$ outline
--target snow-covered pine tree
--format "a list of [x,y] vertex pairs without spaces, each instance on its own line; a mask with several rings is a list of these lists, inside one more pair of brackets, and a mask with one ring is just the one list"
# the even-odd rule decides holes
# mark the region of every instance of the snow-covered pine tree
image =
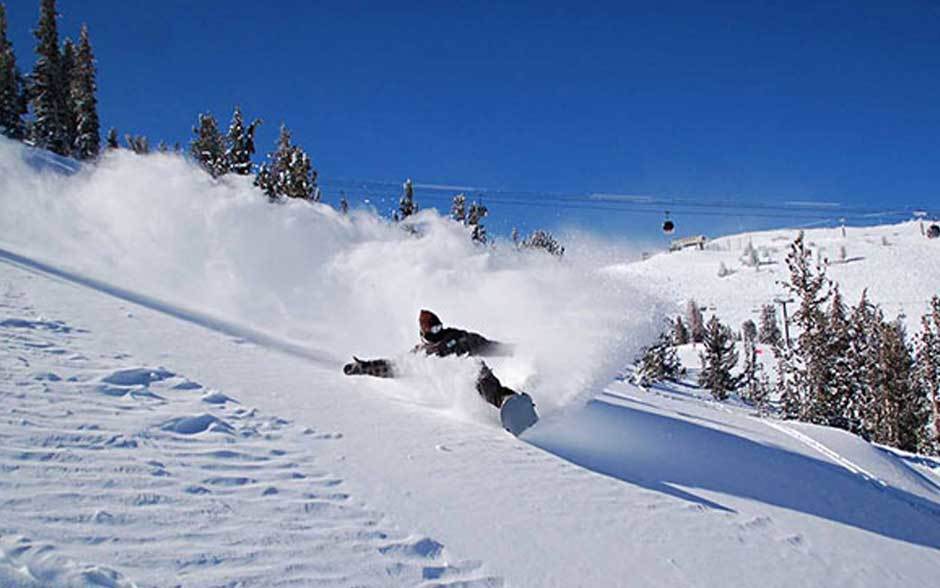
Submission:
[[93,52],[90,42],[87,25],[83,24],[81,29],[79,43],[75,59],[75,64],[71,78],[71,100],[75,121],[75,137],[72,145],[75,157],[80,160],[91,160],[98,156],[100,149],[100,124],[97,110],[96,85],[96,71]]
[[850,409],[857,386],[849,356],[851,338],[850,327],[845,306],[838,286],[834,284],[827,317],[826,332],[828,339],[827,348],[830,361],[830,378],[825,397],[816,398],[817,405],[814,410],[826,424],[851,431],[851,416]]
[[894,446],[906,451],[917,452],[925,445],[929,412],[925,391],[919,384],[915,376],[913,359],[910,348],[907,344],[903,325],[898,321],[883,324],[880,332],[881,340],[881,352],[877,368],[880,375],[880,384],[879,395],[884,407],[881,424],[874,433],[874,441]]
[[694,344],[703,342],[705,333],[705,328],[703,319],[700,308],[694,299],[688,300],[686,311],[690,330],[691,340]]
[[226,155],[227,163],[230,170],[237,175],[250,175],[252,171],[252,157],[255,151],[254,135],[262,120],[256,119],[246,127],[240,108],[236,105],[227,135]]
[[7,22],[5,6],[0,2],[0,135],[17,140],[22,140],[26,134],[26,127],[23,118],[27,111],[23,80],[17,67],[13,47],[7,37]]
[[463,224],[467,221],[466,202],[466,197],[463,193],[456,195],[453,199],[450,214],[451,218],[455,221]]
[[283,187],[284,191],[283,195],[289,198],[301,199],[316,202],[320,201],[320,192],[317,185],[317,173],[308,154],[298,146],[292,146],[287,164],[287,173],[284,178]]
[[915,359],[918,379],[930,402],[931,411],[931,453],[940,453],[940,296],[934,296],[931,301],[929,311],[921,318],[922,330],[917,342]]
[[561,246],[551,233],[540,229],[536,230],[523,240],[520,247],[526,249],[539,249],[558,257],[562,257],[565,251],[565,247]]
[[792,321],[799,332],[793,355],[794,363],[791,372],[794,377],[794,384],[798,386],[804,399],[801,418],[814,423],[827,424],[826,415],[818,410],[829,403],[831,374],[833,362],[828,349],[829,341],[824,303],[829,299],[829,283],[821,266],[817,263],[814,267],[811,263],[811,251],[806,247],[802,231],[791,245],[787,260],[791,281],[782,283],[784,287],[798,299],[798,306]]
[[215,117],[208,113],[198,115],[198,124],[192,129],[196,136],[191,142],[190,151],[192,157],[202,168],[215,179],[229,172],[229,165],[226,156],[225,142]]
[[656,342],[647,347],[643,348],[637,358],[634,373],[634,383],[645,388],[659,381],[676,381],[684,372],[673,345],[671,330],[667,324],[667,328],[662,331],[658,337]]
[[724,262],[720,262],[717,274],[718,278],[722,278],[732,274],[733,272],[726,266]]
[[66,137],[69,147],[69,155],[73,154],[75,139],[77,135],[77,118],[73,102],[73,96],[72,91],[77,63],[77,52],[74,43],[70,38],[66,38],[63,43],[60,59],[61,74],[65,88],[65,121]]
[[799,419],[803,412],[804,402],[803,395],[795,374],[793,352],[792,348],[786,346],[779,342],[772,347],[777,366],[775,387],[781,400],[782,417],[788,419]]
[[486,229],[482,222],[484,217],[488,214],[488,210],[486,206],[481,203],[473,201],[470,206],[467,215],[466,224],[472,228],[471,237],[472,241],[482,244],[487,243],[487,236]]
[[743,369],[737,383],[743,390],[742,396],[744,400],[757,407],[761,399],[762,391],[760,390],[763,367],[758,361],[756,343],[756,339],[754,335],[748,336],[747,332],[742,329],[743,358],[744,362]]
[[782,340],[782,335],[777,322],[776,313],[776,307],[772,304],[766,304],[761,307],[760,326],[758,336],[758,341],[763,344],[772,345],[780,344]]
[[760,259],[757,251],[754,247],[752,242],[749,240],[742,255],[741,260],[743,264],[749,267],[754,267],[755,269],[759,269],[760,263]]
[[30,90],[34,119],[32,125],[32,139],[35,145],[61,155],[69,156],[72,150],[68,134],[68,78],[64,76],[58,38],[56,5],[55,0],[41,0],[40,17],[37,28],[34,32],[37,39],[37,58],[30,81]]
[[704,350],[700,355],[702,366],[698,382],[701,387],[708,388],[715,399],[724,400],[737,388],[738,380],[730,373],[737,363],[738,357],[730,328],[721,324],[716,316],[712,316],[706,327],[703,341]]
[[146,136],[140,135],[135,135],[125,134],[125,142],[128,148],[136,154],[139,155],[146,155],[150,153],[149,141]]
[[676,346],[688,344],[690,339],[688,330],[682,320],[682,316],[677,316],[674,322],[673,333],[673,341]]
[[741,328],[742,341],[746,341],[749,340],[756,343],[757,339],[757,328],[755,324],[752,320],[748,319],[743,322]]
[[349,204],[347,198],[342,194],[339,204],[339,209],[340,213],[344,215],[348,214]]
[[848,337],[849,343],[846,353],[847,364],[853,388],[845,412],[849,422],[849,430],[870,439],[879,426],[883,404],[879,400],[877,395],[880,379],[877,366],[881,352],[881,338],[879,334],[884,320],[880,309],[868,301],[867,291],[863,291],[860,302],[850,310],[848,321]]
[[403,191],[399,201],[398,220],[403,220],[414,214],[418,211],[418,207],[414,199],[414,190],[412,180],[409,178],[404,182],[402,187]]
[[520,235],[518,229],[515,227],[513,227],[511,233],[511,239],[515,247],[518,248],[520,245]]
[[111,127],[108,132],[106,139],[106,145],[109,150],[119,149],[120,147],[118,140],[118,134],[115,128]]
[[290,132],[286,125],[281,125],[276,151],[268,154],[268,161],[260,166],[255,178],[255,184],[273,201],[283,197],[319,201],[320,194],[317,184],[317,174],[308,155],[298,146],[292,145]]

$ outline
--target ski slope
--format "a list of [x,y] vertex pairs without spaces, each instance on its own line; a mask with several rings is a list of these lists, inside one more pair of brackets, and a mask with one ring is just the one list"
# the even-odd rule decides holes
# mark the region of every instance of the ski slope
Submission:
[[[8,150],[0,161],[0,352],[0,586],[326,585],[331,586],[655,586],[798,585],[865,586],[931,585],[940,562],[940,462],[878,448],[837,430],[755,418],[746,408],[712,402],[695,389],[676,387],[642,391],[613,377],[672,307],[668,295],[620,282],[623,276],[576,253],[563,264],[516,258],[513,252],[473,250],[430,214],[421,220],[419,238],[390,231],[367,218],[344,220],[314,209],[257,207],[234,187],[205,186],[204,202],[188,205],[168,192],[168,203],[147,204],[163,190],[162,173],[188,174],[180,162],[135,160],[105,162],[103,171],[80,170],[69,178],[33,170]],[[444,318],[518,344],[519,357],[493,367],[503,379],[531,391],[546,417],[519,440],[507,435],[472,389],[473,366],[468,361],[405,357],[408,372],[400,381],[343,377],[339,368],[350,351],[393,355],[414,340],[414,316],[426,297]],[[259,239],[238,247],[265,222],[321,248],[307,257]],[[178,177],[165,180],[191,191],[204,186],[194,174],[195,188]]]

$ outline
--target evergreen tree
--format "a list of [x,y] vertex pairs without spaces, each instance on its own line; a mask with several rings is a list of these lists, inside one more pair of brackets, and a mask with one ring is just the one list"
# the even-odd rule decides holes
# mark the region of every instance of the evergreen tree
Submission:
[[135,135],[125,134],[125,141],[129,149],[137,155],[146,155],[150,153],[149,141],[146,136],[140,135]]
[[25,139],[26,129],[23,116],[27,112],[23,80],[17,68],[13,47],[7,37],[7,23],[5,6],[0,2],[0,135],[17,140]]
[[689,333],[682,320],[682,316],[677,316],[675,320],[673,332],[673,339],[675,346],[688,344],[690,339]]
[[741,332],[743,341],[747,341],[749,340],[753,342],[757,342],[757,328],[755,324],[752,320],[747,320],[742,323]]
[[782,343],[782,335],[777,322],[775,305],[771,304],[766,304],[761,307],[760,327],[758,335],[758,339],[760,343],[770,345],[776,345]]
[[466,206],[466,196],[463,194],[458,194],[453,198],[450,216],[455,221],[461,223],[465,223],[467,219]]
[[112,127],[109,129],[106,140],[106,145],[109,150],[119,149],[118,135],[116,129]]
[[254,182],[273,202],[283,197],[319,201],[320,193],[316,183],[317,174],[308,155],[298,146],[292,145],[290,132],[286,126],[282,124],[276,150],[268,155],[268,161],[260,166]]
[[797,386],[803,399],[800,418],[814,423],[828,424],[827,413],[822,409],[831,403],[831,390],[829,386],[832,375],[833,363],[829,353],[829,340],[824,305],[829,297],[829,283],[820,265],[810,265],[811,253],[805,245],[804,236],[800,234],[791,246],[787,261],[791,280],[782,285],[798,298],[799,305],[793,317],[793,323],[800,332],[792,358],[795,362],[789,371],[794,377],[792,384]]
[[867,291],[863,291],[860,301],[850,312],[848,322],[848,347],[846,353],[847,368],[851,376],[852,388],[845,411],[850,430],[867,438],[871,438],[880,423],[879,415],[882,408],[876,394],[880,381],[877,366],[881,351],[882,340],[879,334],[884,320],[881,311],[867,300]]
[[539,249],[558,257],[562,257],[565,251],[565,247],[561,246],[551,233],[540,229],[536,230],[523,240],[520,247],[526,249]]
[[940,451],[940,296],[934,296],[931,301],[929,310],[922,318],[922,331],[917,343],[915,359],[918,380],[930,404],[931,436],[932,453]]
[[827,394],[821,398],[816,398],[817,405],[813,411],[827,424],[848,430],[852,429],[850,409],[857,386],[849,354],[851,339],[850,327],[842,297],[838,287],[834,285],[826,322],[827,352],[830,362],[830,377]]
[[76,67],[76,51],[75,46],[71,39],[66,38],[63,44],[60,59],[61,76],[65,98],[64,122],[66,139],[70,156],[72,152],[77,132],[77,120],[72,100],[72,91],[73,83]]
[[511,233],[511,239],[514,245],[518,248],[520,245],[520,235],[518,229],[515,227],[513,227]]
[[758,269],[760,265],[760,259],[757,251],[754,247],[751,241],[748,241],[747,245],[742,255],[741,260],[744,265]]
[[483,244],[487,243],[487,235],[485,227],[482,223],[482,219],[488,214],[488,209],[482,203],[472,202],[467,215],[466,224],[472,228],[471,239],[475,242]]
[[55,0],[41,0],[40,20],[37,28],[34,32],[38,42],[36,50],[37,57],[30,83],[34,120],[32,126],[32,139],[35,145],[61,155],[69,156],[71,149],[68,134],[68,81],[63,74],[56,21],[57,16]]
[[412,179],[407,179],[403,184],[403,192],[399,202],[399,206],[397,218],[399,220],[403,220],[414,214],[418,211],[418,207],[414,199],[414,191]]
[[80,38],[71,81],[71,100],[74,112],[75,122],[75,136],[73,144],[73,154],[80,160],[89,160],[97,157],[100,150],[100,124],[97,109],[97,102],[96,93],[97,89],[95,60],[89,38],[87,25],[83,25],[80,34]]
[[229,172],[224,140],[215,118],[210,114],[200,114],[198,118],[198,125],[192,129],[196,136],[191,143],[190,151],[193,158],[202,168],[215,179]]
[[712,316],[706,327],[703,343],[704,351],[700,356],[702,367],[699,377],[699,385],[710,390],[714,398],[718,400],[724,400],[737,388],[738,380],[730,373],[739,360],[730,328],[722,325],[716,316]]
[[634,383],[645,388],[658,381],[676,381],[684,372],[672,342],[672,336],[668,324],[666,329],[662,332],[655,343],[642,349],[637,359],[634,375]]
[[345,215],[348,214],[349,206],[348,202],[344,194],[340,200],[339,205],[339,209],[341,213]]
[[758,361],[757,355],[756,340],[755,336],[749,336],[745,333],[742,339],[744,355],[744,366],[739,380],[739,384],[743,389],[743,396],[745,400],[755,406],[766,400],[763,396],[763,392],[761,388],[762,383],[761,379],[763,367]]
[[880,331],[882,341],[878,367],[880,374],[880,386],[878,392],[883,408],[880,425],[875,432],[874,441],[894,446],[906,451],[917,452],[924,444],[929,415],[926,395],[914,376],[914,364],[910,349],[907,345],[903,325],[898,321],[891,323],[884,323]]
[[252,171],[252,157],[255,152],[254,136],[257,128],[262,122],[257,119],[246,127],[240,109],[236,105],[228,132],[226,156],[228,166],[233,173],[240,175],[250,175]]
[[703,318],[698,305],[693,298],[687,304],[687,317],[689,324],[692,343],[699,343],[703,342],[705,334],[705,330]]

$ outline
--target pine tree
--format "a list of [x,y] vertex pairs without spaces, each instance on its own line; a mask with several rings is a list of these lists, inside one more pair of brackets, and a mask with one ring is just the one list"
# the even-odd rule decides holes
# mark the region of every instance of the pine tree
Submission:
[[276,150],[268,155],[268,161],[261,165],[255,178],[255,183],[273,202],[283,197],[319,201],[320,193],[317,184],[317,174],[308,155],[299,147],[291,144],[291,133],[286,126],[282,124]]
[[113,127],[109,129],[106,140],[107,149],[112,150],[119,149],[120,147],[118,140],[118,134],[115,128]]
[[565,248],[561,246],[551,233],[540,229],[536,230],[523,240],[520,247],[526,249],[537,249],[542,250],[554,256],[560,257],[564,256]]
[[77,119],[73,103],[72,96],[73,81],[77,64],[77,59],[75,46],[71,39],[67,38],[63,41],[62,51],[60,57],[60,63],[62,82],[64,85],[63,91],[65,95],[65,105],[64,116],[66,140],[68,145],[69,155],[71,155],[77,134]]
[[751,241],[748,241],[747,245],[742,255],[741,260],[744,265],[758,269],[760,265],[760,259],[757,251],[754,247]]
[[705,334],[705,330],[703,318],[698,305],[693,298],[687,304],[687,317],[689,324],[692,343],[699,343],[703,342]]
[[826,346],[830,363],[830,376],[825,397],[816,399],[817,403],[815,411],[826,424],[851,431],[851,416],[850,409],[857,386],[850,359],[849,350],[851,342],[850,326],[839,288],[834,284],[826,324],[826,332],[828,339]]
[[770,345],[776,345],[782,342],[782,335],[777,322],[775,305],[771,304],[766,304],[761,307],[760,327],[758,335],[758,339],[760,343]]
[[487,242],[487,235],[485,226],[482,223],[482,219],[488,214],[488,209],[481,203],[473,202],[470,206],[467,215],[466,224],[472,228],[471,238],[474,242],[484,244]]
[[874,441],[892,445],[906,451],[916,452],[924,445],[929,413],[925,391],[918,385],[914,372],[914,364],[910,349],[907,344],[903,325],[898,321],[883,324],[880,333],[882,341],[878,367],[881,383],[878,393],[883,406],[880,425],[875,432]]
[[659,381],[676,381],[684,372],[673,345],[671,330],[668,324],[655,343],[642,349],[637,359],[634,375],[634,383],[645,388]]
[[846,363],[851,376],[852,388],[844,414],[848,418],[849,430],[868,438],[872,437],[881,420],[879,416],[882,406],[876,395],[880,380],[877,366],[881,351],[882,340],[879,334],[884,320],[881,311],[867,300],[867,291],[863,291],[862,297],[857,305],[851,309],[848,321],[848,337],[849,343],[846,353]]
[[757,354],[756,341],[755,337],[749,336],[745,333],[743,337],[744,364],[742,372],[739,379],[739,384],[743,389],[743,396],[745,400],[755,406],[766,400],[763,396],[762,383],[761,378],[763,370],[763,366],[758,362]]
[[703,366],[699,376],[699,385],[704,388],[708,388],[715,399],[724,400],[737,388],[738,382],[731,372],[738,360],[738,356],[730,328],[722,325],[716,316],[712,316],[706,328],[703,342],[705,351],[699,355]]
[[689,343],[689,333],[682,320],[682,316],[677,316],[674,323],[673,336],[674,345],[684,345]]
[[23,81],[16,64],[14,49],[7,37],[7,23],[5,6],[0,2],[0,135],[17,140],[22,140],[26,134],[26,128],[23,117],[27,112]]
[[257,119],[246,127],[239,107],[235,106],[227,137],[226,157],[228,166],[233,173],[240,175],[250,175],[252,171],[252,157],[255,152],[254,136],[257,128],[262,122]]
[[934,296],[931,301],[929,311],[921,318],[922,330],[917,343],[915,359],[918,379],[930,403],[931,436],[932,452],[940,452],[940,296]]
[[403,220],[414,214],[418,211],[418,207],[414,199],[414,191],[412,179],[406,179],[402,187],[403,191],[399,203],[397,219],[399,220]]
[[57,16],[55,0],[41,0],[40,20],[35,33],[38,42],[36,50],[37,58],[31,78],[30,91],[33,109],[32,139],[35,145],[61,155],[70,155],[71,149],[68,134],[68,80],[64,75],[60,53],[56,20]]
[[97,157],[100,150],[100,124],[97,109],[97,102],[96,93],[97,89],[95,60],[90,42],[87,25],[83,25],[80,34],[80,38],[71,81],[71,99],[75,120],[75,137],[73,143],[73,154],[80,160],[89,160]]
[[150,153],[149,141],[146,136],[140,135],[135,135],[125,134],[125,142],[131,151],[138,155],[146,155]]
[[753,342],[757,342],[757,328],[755,324],[752,320],[748,319],[742,323],[741,332],[743,341],[747,341],[749,340]]
[[210,114],[200,114],[198,118],[198,125],[192,129],[196,136],[191,143],[190,151],[193,158],[202,168],[215,179],[227,173],[229,169],[224,140],[215,118]]
[[814,423],[828,424],[823,408],[831,403],[829,383],[831,379],[833,363],[829,355],[827,325],[824,305],[829,297],[829,283],[820,265],[810,265],[811,253],[805,246],[803,232],[791,245],[787,260],[791,281],[783,283],[784,287],[797,297],[799,304],[793,318],[793,323],[800,332],[793,354],[794,363],[790,372],[794,377],[793,384],[798,387],[803,398],[800,418]]
[[450,215],[453,220],[460,223],[465,223],[467,219],[466,206],[466,196],[463,194],[457,194],[453,199]]

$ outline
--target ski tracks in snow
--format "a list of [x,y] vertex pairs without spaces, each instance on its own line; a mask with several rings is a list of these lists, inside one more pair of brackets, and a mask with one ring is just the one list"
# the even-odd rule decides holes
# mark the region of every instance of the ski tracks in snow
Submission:
[[350,586],[502,586],[502,580],[486,574],[480,561],[452,561],[443,545],[427,536],[399,531],[392,522],[345,492],[343,480],[317,466],[318,444],[342,442],[342,433],[319,431],[243,406],[223,392],[211,390],[167,369],[136,365],[123,353],[93,356],[81,344],[82,330],[37,315],[21,295],[7,289],[0,304],[0,506],[0,586],[274,586],[285,585]]

